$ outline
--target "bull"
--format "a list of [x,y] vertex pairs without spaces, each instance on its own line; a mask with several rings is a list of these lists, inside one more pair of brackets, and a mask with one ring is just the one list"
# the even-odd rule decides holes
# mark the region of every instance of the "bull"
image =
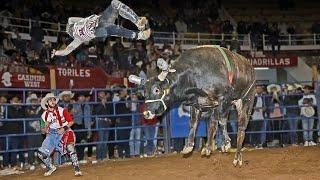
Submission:
[[162,60],[158,60],[157,64],[161,72],[158,76],[149,78],[145,80],[133,75],[129,76],[129,81],[137,84],[144,85],[145,89],[146,105],[146,109],[143,113],[147,119],[162,115],[172,104],[185,104],[190,106],[190,126],[188,140],[182,152],[184,155],[192,152],[194,144],[195,134],[199,120],[203,116],[209,116],[208,136],[206,144],[200,154],[209,156],[213,150],[213,139],[216,133],[218,123],[222,125],[224,138],[224,151],[231,147],[230,142],[226,127],[229,111],[232,105],[235,105],[238,113],[237,148],[233,162],[234,166],[243,164],[241,151],[243,142],[245,137],[245,131],[247,127],[253,104],[254,93],[255,75],[254,69],[248,60],[242,56],[219,46],[207,46],[200,46],[187,50],[180,55],[173,63],[169,64]]

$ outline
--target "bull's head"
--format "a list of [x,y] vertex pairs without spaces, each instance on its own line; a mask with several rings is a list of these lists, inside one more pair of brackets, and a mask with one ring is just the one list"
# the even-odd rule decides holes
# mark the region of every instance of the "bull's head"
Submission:
[[159,116],[164,112],[166,111],[169,101],[170,83],[168,79],[165,77],[167,76],[169,72],[175,72],[175,70],[170,68],[170,66],[164,61],[160,59],[159,59],[157,65],[158,63],[158,67],[162,70],[161,74],[156,77],[147,80],[143,80],[143,79],[134,75],[130,75],[129,77],[129,81],[136,84],[140,85],[144,85],[145,89],[146,107],[145,111],[143,113],[145,118],[147,119],[151,119],[155,116]]

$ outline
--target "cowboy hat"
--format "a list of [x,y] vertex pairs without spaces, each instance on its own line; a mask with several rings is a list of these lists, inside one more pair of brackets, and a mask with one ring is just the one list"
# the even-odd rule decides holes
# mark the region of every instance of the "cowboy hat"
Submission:
[[69,95],[71,99],[72,98],[74,97],[74,93],[73,93],[70,91],[64,91],[62,92],[57,96],[61,99],[64,97],[62,96]]
[[297,88],[301,88],[302,90],[303,86],[300,84],[294,83],[294,87]]
[[295,88],[293,85],[287,84],[286,83],[287,89],[288,91],[292,91],[296,89]]
[[59,99],[59,98],[52,93],[47,93],[45,97],[41,99],[41,106],[45,111],[47,109],[47,105],[46,107],[47,101],[51,98],[55,98],[56,99],[56,103],[58,103]]
[[282,90],[281,89],[280,85],[272,84],[271,84],[267,86],[267,90],[270,94],[272,92],[270,91],[274,88],[276,88],[277,93],[278,92]]
[[301,115],[303,115],[307,117],[311,117],[315,115],[315,111],[313,107],[311,106],[307,106],[305,107],[301,107]]
[[33,93],[33,95],[32,93],[28,99],[31,100],[38,99],[37,95]]

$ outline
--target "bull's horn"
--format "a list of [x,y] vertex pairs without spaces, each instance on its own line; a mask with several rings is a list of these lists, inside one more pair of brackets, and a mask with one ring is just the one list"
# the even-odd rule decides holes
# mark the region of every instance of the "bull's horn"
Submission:
[[167,75],[168,75],[168,72],[167,71],[163,71],[158,75],[158,79],[161,81],[164,81],[165,80]]
[[135,75],[130,75],[128,79],[129,79],[129,82],[139,85],[141,85],[142,81],[142,78]]

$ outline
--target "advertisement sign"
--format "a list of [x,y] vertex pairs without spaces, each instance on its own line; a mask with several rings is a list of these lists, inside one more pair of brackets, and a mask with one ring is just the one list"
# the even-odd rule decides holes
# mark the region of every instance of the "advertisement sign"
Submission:
[[59,67],[55,69],[56,81],[57,90],[58,89],[67,89],[88,88],[104,88],[108,85],[117,84],[123,84],[123,78],[114,78],[107,75],[102,69],[98,68],[75,68]]
[[[172,138],[187,137],[188,137],[189,131],[190,110],[191,109],[187,106],[179,105],[181,106],[177,106],[173,107],[170,111],[170,113],[171,127],[170,125],[171,134]],[[199,137],[205,137],[207,133],[206,129],[206,121],[201,119],[200,119],[198,127],[196,132],[196,136]]]
[[46,89],[50,88],[50,83],[49,76],[48,74],[44,75],[26,74],[15,73],[5,72],[0,72],[1,80],[0,87],[3,88],[37,88]]
[[290,57],[250,57],[246,58],[249,59],[251,63],[254,67],[284,67],[297,66],[298,64],[298,58],[294,56]]

